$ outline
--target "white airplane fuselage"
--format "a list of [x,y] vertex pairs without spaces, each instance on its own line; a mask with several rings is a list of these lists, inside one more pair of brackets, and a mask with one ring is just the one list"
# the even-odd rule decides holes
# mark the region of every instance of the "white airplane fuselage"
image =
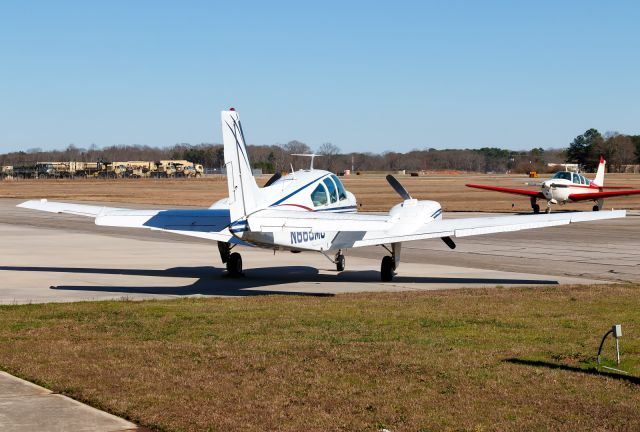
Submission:
[[589,184],[576,184],[569,180],[563,179],[550,179],[542,182],[541,190],[546,200],[555,203],[564,204],[572,201],[570,197],[582,194],[597,192],[601,189],[588,179]]
[[[331,172],[313,169],[311,170],[299,170],[282,177],[269,186],[261,188],[261,201],[258,210],[271,209],[279,209],[303,212],[316,212],[325,214],[348,213],[357,213],[358,204],[354,194],[346,190],[338,177]],[[248,223],[244,220],[232,225],[229,230],[233,236],[242,241],[256,246],[270,249],[300,251],[337,251],[343,246],[338,237],[341,228],[338,222],[334,225],[336,230],[313,231],[305,229],[265,233],[248,230]],[[411,200],[398,204],[390,210],[390,214],[399,213],[402,208],[406,214],[407,207],[413,205],[420,214],[428,214],[430,220],[442,219],[442,211],[439,202],[424,200]],[[229,209],[228,197],[213,203],[211,209]],[[422,218],[415,218],[413,222],[423,224]]]

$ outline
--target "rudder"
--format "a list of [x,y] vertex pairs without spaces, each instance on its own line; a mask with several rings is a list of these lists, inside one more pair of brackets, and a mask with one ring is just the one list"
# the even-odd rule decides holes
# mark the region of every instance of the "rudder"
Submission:
[[601,156],[596,175],[593,181],[596,185],[601,187],[604,186],[604,182],[605,170],[606,163],[605,159]]
[[232,109],[221,113],[222,133],[224,148],[224,161],[227,174],[230,214],[232,222],[243,219],[257,209],[258,203],[259,189],[253,175],[249,160],[242,128],[239,118],[239,113]]

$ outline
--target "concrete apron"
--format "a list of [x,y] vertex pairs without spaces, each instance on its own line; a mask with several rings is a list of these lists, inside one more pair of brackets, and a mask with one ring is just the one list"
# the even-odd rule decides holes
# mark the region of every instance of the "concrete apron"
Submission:
[[136,425],[123,419],[99,410],[16,377],[0,370],[0,430],[4,432],[74,431],[79,432],[88,431],[105,432],[141,431]]

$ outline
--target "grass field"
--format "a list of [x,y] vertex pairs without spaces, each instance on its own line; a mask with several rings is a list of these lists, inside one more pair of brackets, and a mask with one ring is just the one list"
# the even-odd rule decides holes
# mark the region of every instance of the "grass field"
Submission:
[[[133,179],[111,180],[36,180],[0,181],[0,198],[36,199],[41,198],[89,201],[205,207],[218,200],[227,196],[226,178],[222,176],[198,179]],[[522,175],[479,175],[428,175],[420,177],[397,176],[414,198],[440,201],[445,211],[478,211],[515,212],[530,211],[530,204],[528,198],[467,188],[464,183],[476,183],[521,188],[535,188],[524,185],[529,179]],[[385,211],[401,200],[387,183],[383,174],[342,177],[346,188],[356,195],[362,211]],[[607,174],[607,183],[640,188],[640,174]],[[605,207],[640,209],[640,195],[606,200]],[[570,204],[567,209],[590,210],[593,202]],[[269,176],[262,176],[257,180],[263,185]]]
[[[640,285],[613,285],[582,287],[502,288],[435,292],[339,295],[334,297],[260,296],[231,299],[188,299],[164,301],[49,304],[0,307],[0,368],[159,431],[218,430],[222,431],[379,430],[407,431],[640,430],[640,337]],[[614,323],[623,323],[622,366],[631,376],[594,374],[595,357],[602,334]],[[604,348],[609,365],[614,355],[611,340]]]

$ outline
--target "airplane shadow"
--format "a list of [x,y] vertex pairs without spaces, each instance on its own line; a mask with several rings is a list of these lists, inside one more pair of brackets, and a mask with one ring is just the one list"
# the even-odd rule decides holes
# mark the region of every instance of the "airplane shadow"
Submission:
[[[356,283],[371,282],[380,283],[379,272],[373,270],[359,271],[344,271],[338,274],[320,274],[316,268],[305,266],[287,266],[264,268],[246,269],[242,277],[229,277],[225,269],[208,266],[198,267],[179,267],[162,270],[140,269],[27,266],[0,266],[0,271],[38,272],[113,275],[198,279],[192,284],[180,286],[116,286],[68,285],[52,286],[51,289],[60,290],[139,294],[178,295],[214,295],[237,296],[273,295],[330,296],[334,294],[325,292],[320,284],[329,283]],[[395,283],[494,285],[557,285],[558,281],[550,280],[496,278],[429,277],[407,276],[399,275],[393,278]],[[297,282],[318,283],[318,289],[307,291],[258,289],[264,287],[288,284]]]
[[537,367],[541,367],[585,374],[604,376],[615,379],[626,381],[635,384],[640,384],[640,377],[638,377],[607,371],[599,371],[594,368],[589,369],[585,369],[577,367],[536,360],[530,360],[514,358],[503,359],[503,362],[520,365]]

